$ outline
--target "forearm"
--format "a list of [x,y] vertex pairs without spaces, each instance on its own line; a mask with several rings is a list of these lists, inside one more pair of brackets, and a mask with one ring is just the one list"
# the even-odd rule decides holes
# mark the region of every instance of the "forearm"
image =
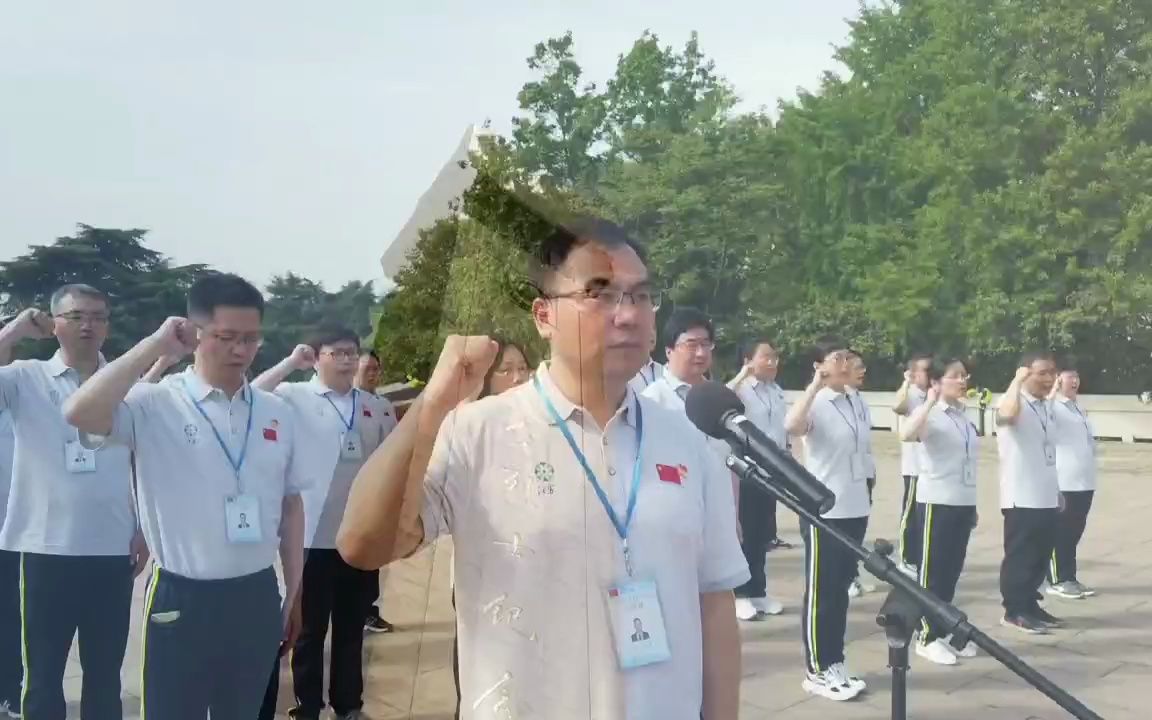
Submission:
[[337,547],[346,561],[356,567],[368,570],[380,568],[395,559],[406,557],[419,547],[425,536],[421,516],[424,499],[423,485],[436,435],[449,409],[428,402],[422,396],[415,401],[402,420],[364,464],[354,481],[337,539]]
[[282,514],[280,528],[280,543],[279,550],[285,586],[285,607],[291,607],[295,601],[300,588],[304,561],[304,546],[305,523],[303,503],[300,494],[285,496],[282,502]]
[[740,634],[735,615],[733,596],[731,592],[701,594],[703,669],[703,696],[702,715],[704,720],[736,720],[739,714],[739,692],[741,676],[741,655]]
[[997,421],[1003,424],[1010,424],[1016,421],[1021,410],[1021,396],[1020,398],[1022,384],[1015,380],[1007,389],[998,406],[996,412]]
[[910,384],[906,381],[901,384],[896,394],[896,403],[892,411],[899,416],[906,416],[908,413],[909,398]]
[[934,403],[926,402],[917,408],[902,426],[900,435],[902,440],[908,442],[921,440],[920,436]]
[[19,327],[14,319],[7,325],[0,329],[0,366],[6,365],[10,363],[15,346],[22,338]]
[[748,375],[747,368],[740,370],[740,373],[727,383],[727,387],[735,391],[747,379]]
[[66,402],[63,409],[65,418],[70,424],[87,433],[105,435],[111,432],[116,409],[139,379],[162,354],[162,344],[152,337],[142,341],[119,358],[108,364],[82,385]]
[[804,396],[790,408],[785,418],[785,428],[789,435],[796,436],[803,436],[807,434],[810,422],[810,411],[819,388],[809,387]]
[[290,357],[285,359],[260,375],[251,383],[254,387],[268,392],[272,392],[294,372],[297,368],[295,361]]
[[140,382],[154,384],[159,382],[173,363],[169,362],[164,356],[155,361],[146,373],[140,378]]

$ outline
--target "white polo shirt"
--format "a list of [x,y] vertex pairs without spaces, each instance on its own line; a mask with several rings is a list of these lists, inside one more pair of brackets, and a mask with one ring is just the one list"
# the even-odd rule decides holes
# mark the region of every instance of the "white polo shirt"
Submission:
[[1053,412],[1055,419],[1055,438],[1058,482],[1061,491],[1071,492],[1095,490],[1097,485],[1096,443],[1093,430],[1087,415],[1076,402],[1062,395],[1058,395],[1053,407]]
[[957,407],[941,402],[931,409],[920,433],[923,452],[921,470],[917,484],[916,499],[919,503],[961,506],[974,506],[977,502],[977,468],[978,432],[966,415],[963,406]]
[[784,423],[787,412],[787,405],[783,391],[775,382],[764,382],[752,377],[742,382],[735,391],[745,408],[744,413],[747,418],[770,439],[783,449],[787,448],[788,439]]
[[866,449],[865,442],[869,430],[859,418],[856,403],[850,402],[847,395],[825,387],[817,395],[812,404],[809,415],[809,424],[805,438],[805,464],[808,470],[836,495],[836,505],[823,517],[832,518],[852,518],[867,517],[871,511],[867,488],[867,468],[864,456]]
[[[901,474],[907,476],[917,476],[921,473],[922,451],[919,441],[901,442]],[[917,386],[910,385],[907,396],[907,415],[898,418],[898,424],[906,423],[911,414],[926,401],[927,392]]]
[[848,389],[846,394],[851,401],[856,414],[858,425],[862,431],[861,438],[863,457],[865,469],[865,475],[867,479],[875,479],[877,474],[876,464],[872,445],[871,430],[873,425],[870,407],[858,389]]
[[15,439],[10,412],[0,411],[0,528],[2,528],[5,520],[11,478]]
[[1057,508],[1059,503],[1059,488],[1055,456],[1056,427],[1051,401],[1034,397],[1021,390],[1020,410],[1015,423],[997,427],[997,441],[1000,464],[1001,508]]
[[[666,367],[661,376],[640,394],[656,402],[666,409],[685,414],[685,400],[691,388],[689,384],[674,376]],[[719,466],[723,473],[730,475],[726,462],[727,458],[731,453],[731,447],[724,441],[709,436],[697,429],[689,420],[689,426],[698,433],[700,438],[712,449],[714,455],[718,458]]]
[[[171,573],[193,579],[222,579],[244,576],[272,567],[277,555],[283,498],[304,491],[316,478],[304,475],[296,461],[298,436],[291,407],[278,396],[245,386],[232,398],[209,385],[191,367],[156,384],[137,384],[117,410],[112,438],[135,450],[142,530],[158,565]],[[261,539],[257,542],[230,542],[227,536],[225,502],[239,492],[254,497],[259,508]],[[247,436],[247,449],[238,477],[217,439],[217,431],[234,457],[239,457]]]
[[[491,720],[508,716],[576,720],[639,720],[698,717],[702,699],[702,653],[700,593],[734,590],[750,577],[737,537],[731,483],[686,417],[631,392],[603,431],[590,416],[563,397],[542,365],[536,377],[583,452],[619,517],[624,518],[636,454],[636,414],[643,413],[640,487],[628,537],[636,579],[652,580],[657,586],[672,656],[669,661],[621,672],[611,634],[606,589],[626,578],[621,541],[569,445],[553,421],[533,383],[459,407],[441,425],[425,482],[424,525],[426,542],[449,532],[454,538],[463,718]],[[670,469],[679,467],[679,483],[666,480]]]
[[84,435],[84,446],[95,451],[95,472],[70,472],[65,450],[82,435],[64,420],[61,406],[79,387],[79,374],[65,364],[59,351],[49,361],[21,360],[0,369],[0,409],[11,415],[15,439],[12,478],[3,530],[0,534],[0,548],[16,552],[72,556],[127,556],[136,525],[133,508],[130,454],[125,448],[105,444],[101,438]]
[[[323,384],[317,375],[308,382],[281,383],[274,393],[286,401],[294,410],[299,436],[308,440],[298,443],[296,450],[296,461],[308,475],[318,480],[302,493],[306,523],[305,548],[335,549],[336,534],[342,521],[353,480],[364,463],[396,425],[394,410],[389,400],[355,389],[343,395]],[[344,457],[341,452],[342,442],[347,432],[353,432],[359,437],[360,459]]]
[[635,393],[640,394],[648,387],[653,384],[663,376],[665,372],[665,366],[651,359],[630,382],[629,385]]

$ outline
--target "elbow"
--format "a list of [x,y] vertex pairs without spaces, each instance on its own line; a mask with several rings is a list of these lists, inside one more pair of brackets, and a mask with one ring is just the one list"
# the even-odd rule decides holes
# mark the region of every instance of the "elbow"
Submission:
[[341,557],[351,566],[359,570],[366,571],[378,570],[388,562],[388,553],[382,552],[381,542],[365,533],[352,530],[346,527],[341,527],[336,540],[337,549]]
[[918,433],[909,432],[906,430],[900,432],[899,436],[902,442],[915,442],[919,440]]
[[76,402],[76,397],[74,396],[65,401],[62,410],[63,417],[68,424],[83,432],[94,434],[99,434],[100,430],[108,430],[108,428],[100,428],[95,426],[100,423],[94,423],[89,413],[86,413],[84,407]]

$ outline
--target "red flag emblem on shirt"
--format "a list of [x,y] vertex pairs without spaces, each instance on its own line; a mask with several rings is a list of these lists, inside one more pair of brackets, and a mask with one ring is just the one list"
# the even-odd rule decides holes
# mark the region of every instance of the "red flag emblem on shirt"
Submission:
[[663,482],[682,485],[682,478],[680,469],[675,466],[656,464],[659,479]]
[[263,429],[263,436],[265,440],[272,441],[277,441],[277,433],[276,429],[270,427]]
[[372,414],[369,408],[363,408],[363,416],[367,418],[371,418]]

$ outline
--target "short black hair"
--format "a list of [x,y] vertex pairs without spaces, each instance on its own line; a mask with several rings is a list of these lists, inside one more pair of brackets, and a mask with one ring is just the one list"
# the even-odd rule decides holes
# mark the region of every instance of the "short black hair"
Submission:
[[709,339],[714,341],[714,327],[711,318],[701,310],[688,306],[679,306],[672,311],[665,324],[663,333],[665,349],[673,347],[680,335],[695,328],[703,328],[707,331]]
[[751,359],[755,354],[758,348],[762,345],[767,345],[776,350],[775,344],[770,340],[763,337],[758,337],[742,342],[741,351],[741,358],[746,361]]
[[318,354],[323,346],[331,346],[341,342],[350,342],[354,344],[359,352],[360,344],[359,336],[349,328],[339,325],[325,325],[317,328],[309,337],[307,344]]
[[1079,363],[1077,358],[1071,355],[1067,355],[1060,358],[1057,364],[1057,368],[1059,372],[1072,372],[1079,373]]
[[967,364],[964,359],[957,357],[933,357],[930,365],[928,369],[928,376],[931,381],[939,381],[946,375],[950,367],[958,363],[964,365],[967,371]]
[[252,308],[258,310],[262,319],[264,313],[265,303],[264,297],[256,287],[238,275],[226,273],[209,273],[198,278],[189,289],[187,301],[188,316],[193,317],[212,317],[216,309],[220,307]]
[[836,336],[826,335],[818,339],[809,349],[807,353],[811,362],[815,364],[823,362],[828,356],[838,351],[854,352],[846,341]]
[[1019,360],[1019,367],[1031,367],[1032,364],[1038,361],[1050,361],[1055,363],[1056,360],[1055,355],[1052,351],[1046,350],[1032,349],[1022,353]]
[[912,370],[914,365],[918,362],[924,360],[933,361],[935,357],[934,353],[926,352],[915,352],[909,356],[906,367],[908,370]]
[[632,249],[646,266],[648,258],[641,245],[618,224],[602,218],[591,216],[579,216],[562,224],[555,224],[550,232],[542,239],[530,261],[530,276],[538,297],[547,297],[552,276],[560,269],[573,250],[586,243],[595,243],[609,249],[627,246]]

